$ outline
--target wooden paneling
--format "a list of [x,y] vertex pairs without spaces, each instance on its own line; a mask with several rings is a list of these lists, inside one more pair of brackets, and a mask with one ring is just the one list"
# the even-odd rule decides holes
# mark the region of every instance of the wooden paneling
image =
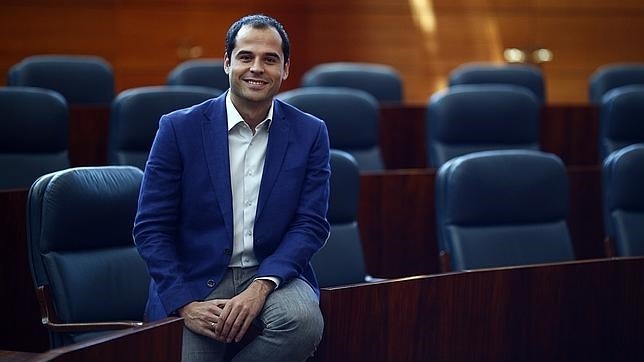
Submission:
[[644,3],[638,0],[620,0],[616,2],[572,0],[535,0],[527,1],[499,0],[415,0],[289,1],[173,0],[110,0],[94,1],[64,0],[55,2],[7,0],[3,2],[3,10],[0,14],[0,38],[4,47],[0,57],[0,74],[25,56],[42,53],[94,54],[105,57],[115,68],[117,90],[138,86],[162,84],[168,72],[192,51],[194,56],[222,57],[224,33],[232,21],[247,13],[262,12],[275,16],[283,22],[291,37],[293,51],[292,74],[283,89],[297,87],[303,73],[317,63],[331,61],[359,61],[389,64],[400,71],[404,82],[405,102],[413,104],[424,103],[432,93],[445,86],[448,73],[461,63],[473,61],[501,61],[504,48],[516,47],[528,50],[543,47],[553,50],[554,60],[542,66],[546,77],[549,102],[587,102],[587,78],[599,65],[616,61],[644,61],[644,49],[638,36],[644,32]]
[[[440,270],[435,207],[435,170],[403,170],[362,174],[358,214],[358,220],[368,273],[377,277],[393,278],[436,273]],[[573,166],[568,168],[569,188],[569,211],[567,222],[576,259],[604,258],[601,188],[601,178],[599,166]]]
[[525,267],[493,269],[414,278],[342,288],[322,289],[320,306],[325,319],[324,335],[315,357],[316,361],[430,361],[441,362],[456,361],[640,361],[644,356],[644,258],[632,258],[555,264]]

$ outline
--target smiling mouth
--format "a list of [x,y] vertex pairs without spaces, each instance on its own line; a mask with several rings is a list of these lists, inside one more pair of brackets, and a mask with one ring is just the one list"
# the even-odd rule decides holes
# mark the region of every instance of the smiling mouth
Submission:
[[268,84],[268,82],[256,80],[246,79],[245,82],[252,86],[262,86]]

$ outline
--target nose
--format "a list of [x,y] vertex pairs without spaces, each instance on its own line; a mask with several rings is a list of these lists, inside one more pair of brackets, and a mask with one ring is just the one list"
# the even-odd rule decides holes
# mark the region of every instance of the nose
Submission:
[[251,65],[250,71],[253,73],[263,73],[264,69],[263,70],[263,65],[260,57],[256,57]]

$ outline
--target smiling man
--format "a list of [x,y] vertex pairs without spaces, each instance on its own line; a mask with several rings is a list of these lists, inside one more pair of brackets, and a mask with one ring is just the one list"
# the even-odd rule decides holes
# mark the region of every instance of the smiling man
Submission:
[[319,288],[309,260],[326,240],[330,231],[326,216],[329,193],[329,146],[327,130],[322,121],[274,99],[289,72],[290,50],[288,37],[282,25],[273,18],[261,15],[250,15],[235,22],[226,34],[225,71],[229,76],[230,90],[219,97],[163,116],[146,165],[134,230],[135,242],[150,271],[151,279],[146,315],[150,322],[175,314],[184,317],[183,361],[222,361],[227,345],[240,340],[253,323],[261,333],[236,356],[236,360],[279,361],[304,360],[314,352],[322,336],[323,322],[319,306]]

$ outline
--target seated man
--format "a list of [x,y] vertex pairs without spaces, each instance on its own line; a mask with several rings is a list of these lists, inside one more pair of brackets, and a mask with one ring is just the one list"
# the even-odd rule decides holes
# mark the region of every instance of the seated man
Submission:
[[323,322],[319,306],[319,290],[310,262],[312,255],[323,245],[329,234],[329,225],[326,219],[329,194],[329,143],[326,127],[322,121],[273,98],[289,72],[289,41],[282,25],[272,18],[261,15],[250,15],[235,22],[227,32],[224,70],[229,75],[230,89],[219,97],[163,116],[146,166],[134,228],[135,242],[140,253],[146,261],[152,278],[146,312],[147,320],[157,320],[176,313],[185,318],[183,361],[221,361],[228,343],[240,340],[254,321],[262,332],[235,357],[240,360],[277,361],[306,360],[314,351],[321,338]]

